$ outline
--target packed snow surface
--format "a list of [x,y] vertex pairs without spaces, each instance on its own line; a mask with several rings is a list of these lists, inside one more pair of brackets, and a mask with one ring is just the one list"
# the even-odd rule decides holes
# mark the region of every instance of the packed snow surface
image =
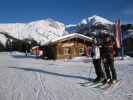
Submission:
[[84,57],[75,58],[71,60],[55,60],[57,61],[49,60],[44,60],[38,59],[33,56],[28,56],[27,58],[24,54],[16,52],[9,53],[5,52],[1,53],[0,54],[0,100],[133,100],[133,79],[132,81],[133,75],[133,58],[128,57],[127,56],[125,60],[116,59],[115,61],[115,65],[118,75],[118,79],[121,79],[121,84],[115,89],[106,94],[103,93],[105,92],[99,89],[90,87],[91,86],[85,87],[83,87],[78,83],[85,82],[89,79],[94,79],[95,77],[94,69],[92,69],[92,71],[89,78],[89,74],[90,68],[93,68],[93,66],[92,62],[90,58]]

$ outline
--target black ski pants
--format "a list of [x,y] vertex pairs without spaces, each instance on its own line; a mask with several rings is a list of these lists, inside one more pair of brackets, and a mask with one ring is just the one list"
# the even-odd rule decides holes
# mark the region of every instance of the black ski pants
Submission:
[[98,79],[103,78],[104,78],[104,73],[102,69],[101,63],[101,59],[93,59],[93,63],[94,65],[95,71],[97,78],[100,78]]
[[105,58],[104,65],[106,75],[107,79],[117,80],[116,69],[115,71],[114,63],[114,59],[112,58]]

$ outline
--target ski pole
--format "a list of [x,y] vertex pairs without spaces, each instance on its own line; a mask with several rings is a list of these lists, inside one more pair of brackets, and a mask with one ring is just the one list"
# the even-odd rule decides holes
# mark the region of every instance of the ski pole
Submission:
[[89,79],[91,78],[90,75],[91,77],[92,66],[93,68],[92,63],[93,62],[90,62],[90,66],[89,75]]

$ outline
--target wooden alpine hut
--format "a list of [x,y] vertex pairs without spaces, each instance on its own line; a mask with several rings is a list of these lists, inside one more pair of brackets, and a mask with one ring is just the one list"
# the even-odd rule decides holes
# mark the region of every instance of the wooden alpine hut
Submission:
[[44,50],[44,56],[48,58],[49,59],[70,59],[74,57],[84,56],[86,55],[86,51],[89,45],[90,46],[91,46],[92,40],[92,38],[86,36],[81,34],[75,33],[67,35],[66,35],[53,40],[47,44],[43,46]]

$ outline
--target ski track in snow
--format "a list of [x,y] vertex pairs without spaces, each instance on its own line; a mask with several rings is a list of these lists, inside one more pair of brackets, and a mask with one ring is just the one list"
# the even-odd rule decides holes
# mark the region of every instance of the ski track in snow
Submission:
[[[127,59],[123,60],[125,61],[119,60],[115,61],[115,66],[118,74],[118,78],[122,80],[120,85],[115,89],[111,90],[106,94],[104,94],[104,91],[97,88],[93,88],[89,86],[87,87],[83,87],[78,83],[86,82],[89,74],[90,66],[92,66],[92,62],[88,62],[86,63],[82,61],[84,60],[74,61],[69,61],[65,62],[62,60],[53,61],[51,60],[45,60],[37,59],[33,57],[25,57],[24,54],[16,52],[11,53],[3,52],[4,53],[0,53],[0,100],[133,100],[133,83],[132,79],[133,75],[133,58]],[[93,78],[95,77],[95,73],[93,68],[90,77]]]

